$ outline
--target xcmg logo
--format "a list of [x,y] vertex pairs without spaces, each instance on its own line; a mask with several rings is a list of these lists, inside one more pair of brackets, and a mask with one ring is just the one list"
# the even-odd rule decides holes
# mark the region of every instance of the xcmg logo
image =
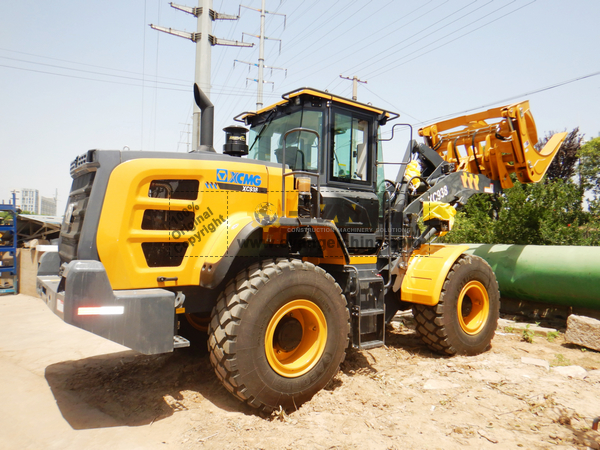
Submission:
[[236,172],[225,169],[217,169],[216,174],[217,182],[231,183],[244,185],[259,186],[261,185],[261,179],[260,175],[256,175],[240,172]]

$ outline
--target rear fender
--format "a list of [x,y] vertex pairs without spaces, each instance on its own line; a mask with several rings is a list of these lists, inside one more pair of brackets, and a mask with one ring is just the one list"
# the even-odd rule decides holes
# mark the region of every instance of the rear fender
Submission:
[[[262,228],[259,224],[250,217],[244,214],[236,214],[229,217],[227,221],[228,227],[221,227],[218,233],[214,233],[211,237],[203,252],[203,258],[198,258],[198,262],[201,266],[200,271],[200,286],[208,288],[215,288],[224,278],[228,272],[234,260],[250,236],[258,229]],[[249,244],[258,251],[259,243],[254,241]]]
[[466,245],[453,245],[427,244],[422,246],[419,250],[415,250],[410,257],[408,266],[401,285],[401,300],[407,302],[433,306],[437,304],[443,287],[444,282],[450,270],[453,265],[463,252],[470,248]]

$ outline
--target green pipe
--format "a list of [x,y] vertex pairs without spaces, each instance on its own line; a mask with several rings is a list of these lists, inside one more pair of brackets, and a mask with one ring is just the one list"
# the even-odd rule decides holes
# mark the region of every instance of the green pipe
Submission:
[[502,297],[520,300],[528,300],[566,306],[579,307],[600,310],[600,247],[582,246],[541,246],[469,244],[470,248],[466,253],[478,256],[486,260],[495,272]]

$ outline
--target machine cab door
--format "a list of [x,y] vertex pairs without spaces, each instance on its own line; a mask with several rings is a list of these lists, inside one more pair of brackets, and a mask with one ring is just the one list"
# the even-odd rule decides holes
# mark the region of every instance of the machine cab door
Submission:
[[329,128],[325,166],[326,182],[321,188],[322,199],[321,204],[321,218],[334,221],[344,237],[349,248],[373,248],[375,244],[375,233],[378,225],[379,203],[375,188],[376,175],[375,164],[376,149],[375,128],[376,124],[374,116],[349,109],[334,106],[329,109]]

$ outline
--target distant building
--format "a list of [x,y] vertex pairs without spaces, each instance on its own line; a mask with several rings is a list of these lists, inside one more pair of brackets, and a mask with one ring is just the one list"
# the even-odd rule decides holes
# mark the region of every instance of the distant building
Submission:
[[52,198],[40,196],[38,189],[21,188],[10,191],[16,195],[16,207],[20,208],[21,210],[40,215],[56,215],[57,209],[57,202],[56,198]]
[[56,198],[52,198],[41,196],[40,213],[42,215],[57,216],[57,202]]
[[22,211],[26,211],[30,212],[34,214],[39,214],[40,208],[40,200],[39,191],[35,189],[21,188],[23,189],[16,189],[11,192],[16,194],[16,207],[20,208]]

